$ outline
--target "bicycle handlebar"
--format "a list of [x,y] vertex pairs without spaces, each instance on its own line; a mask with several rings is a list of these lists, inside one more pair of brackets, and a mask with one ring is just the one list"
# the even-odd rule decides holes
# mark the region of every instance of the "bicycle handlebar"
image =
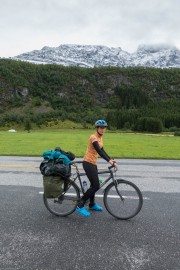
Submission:
[[110,171],[113,167],[116,172],[117,170],[117,166],[113,165],[112,165],[108,167],[108,168]]
[[[81,164],[84,162],[82,161],[72,161],[70,164],[70,165]],[[108,167],[108,168],[110,171],[113,167],[115,172],[117,171],[117,166],[116,165],[112,165]]]

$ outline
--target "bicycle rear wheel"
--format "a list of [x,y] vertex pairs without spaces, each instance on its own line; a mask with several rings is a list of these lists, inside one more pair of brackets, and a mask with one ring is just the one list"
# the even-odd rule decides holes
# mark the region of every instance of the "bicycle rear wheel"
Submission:
[[130,219],[137,215],[140,211],[142,207],[143,203],[143,199],[142,194],[138,187],[134,184],[128,181],[122,179],[118,179],[117,182],[117,190],[116,190],[114,182],[108,185],[105,190],[104,197],[104,204],[108,212],[113,216],[119,219],[124,220]]
[[47,209],[53,214],[57,216],[65,216],[69,215],[74,212],[77,206],[78,202],[78,201],[80,198],[80,192],[78,187],[73,181],[69,180],[67,183],[65,180],[64,184],[64,188],[63,186],[64,192],[59,197],[55,198],[47,198],[44,193],[44,195],[43,197],[44,203]]

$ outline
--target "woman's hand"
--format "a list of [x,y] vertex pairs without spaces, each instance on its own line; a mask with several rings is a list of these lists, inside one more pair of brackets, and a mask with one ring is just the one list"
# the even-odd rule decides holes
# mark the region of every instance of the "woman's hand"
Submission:
[[117,164],[115,160],[110,159],[109,162],[113,167],[117,167]]

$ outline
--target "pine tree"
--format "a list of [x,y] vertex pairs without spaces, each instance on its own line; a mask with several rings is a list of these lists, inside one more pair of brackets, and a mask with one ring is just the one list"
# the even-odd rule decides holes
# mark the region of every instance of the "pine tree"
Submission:
[[26,118],[24,124],[24,130],[27,130],[28,134],[32,128],[31,122],[29,118]]

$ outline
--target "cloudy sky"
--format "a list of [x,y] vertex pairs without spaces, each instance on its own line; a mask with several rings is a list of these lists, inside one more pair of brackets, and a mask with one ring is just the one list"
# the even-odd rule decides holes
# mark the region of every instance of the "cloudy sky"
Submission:
[[0,0],[0,57],[8,57],[15,56],[22,53],[31,51],[36,49],[40,49],[44,46],[56,47],[61,44],[104,45],[111,47],[120,47],[124,50],[130,52],[135,52],[139,44],[168,44],[173,45],[180,49],[180,0]]

